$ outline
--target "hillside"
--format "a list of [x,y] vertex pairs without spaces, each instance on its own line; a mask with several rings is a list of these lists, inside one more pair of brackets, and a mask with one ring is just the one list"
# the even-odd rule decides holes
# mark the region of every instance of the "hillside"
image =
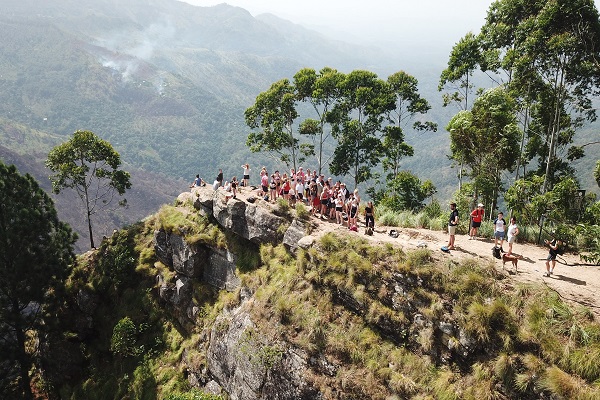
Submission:
[[[308,221],[296,212],[265,203],[253,204],[241,199],[224,203],[224,195],[206,190],[180,195],[178,206],[164,206],[157,214],[106,239],[98,251],[83,254],[68,283],[68,296],[60,317],[60,333],[46,339],[42,358],[47,362],[46,389],[65,399],[91,398],[98,399],[380,399],[396,398],[507,399],[571,398],[592,399],[598,397],[600,326],[592,310],[598,307],[597,286],[586,288],[592,291],[585,308],[565,298],[566,292],[523,279],[535,269],[543,249],[517,245],[528,258],[516,276],[503,271],[486,256],[479,256],[475,243],[461,243],[461,249],[448,256],[436,250],[440,240],[437,232],[405,231],[394,241],[384,232],[371,237],[331,228],[328,223]],[[560,275],[546,281],[552,287],[554,279],[575,287],[578,282],[598,282],[597,267],[586,278],[561,266]],[[420,241],[428,244],[428,248],[415,248]]]
[[[292,75],[303,67],[321,68],[328,65],[346,73],[354,69],[370,69],[383,78],[399,70],[404,70],[418,78],[420,92],[433,106],[427,118],[439,125],[438,132],[426,134],[407,132],[406,141],[415,148],[415,156],[402,162],[402,166],[436,185],[439,199],[448,199],[457,187],[457,174],[448,159],[450,138],[444,128],[456,109],[442,107],[437,86],[440,72],[448,61],[394,54],[387,49],[359,46],[330,40],[322,35],[269,14],[254,17],[243,9],[223,4],[213,7],[197,7],[171,0],[133,0],[122,2],[107,0],[59,0],[50,2],[5,0],[0,18],[0,114],[0,142],[16,162],[42,182],[47,174],[42,171],[43,160],[52,144],[64,140],[77,129],[91,130],[114,145],[129,169],[137,176],[147,176],[148,180],[136,184],[128,197],[130,204],[138,204],[142,212],[127,212],[112,216],[103,225],[109,233],[114,226],[134,222],[166,201],[168,197],[147,195],[135,188],[153,186],[157,193],[175,194],[198,173],[210,180],[220,167],[227,177],[239,174],[239,165],[244,162],[283,168],[266,154],[251,154],[245,144],[249,130],[243,119],[244,110],[273,82]],[[597,191],[589,172],[598,155],[597,146],[587,148],[588,157],[577,163],[584,189]],[[15,130],[27,135],[33,132],[55,138],[29,148],[10,138]],[[83,237],[87,234],[80,226],[81,219],[58,204],[60,210]],[[597,130],[597,123],[576,138],[583,143],[592,141]],[[36,159],[36,168],[27,169]],[[512,174],[505,174],[509,183]]]

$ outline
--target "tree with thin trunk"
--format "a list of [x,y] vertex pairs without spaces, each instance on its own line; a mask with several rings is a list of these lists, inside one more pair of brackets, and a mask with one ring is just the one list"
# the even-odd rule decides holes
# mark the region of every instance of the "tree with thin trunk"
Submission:
[[296,108],[297,96],[295,86],[287,79],[283,79],[272,84],[270,88],[257,96],[254,105],[245,110],[245,122],[253,130],[248,136],[246,142],[252,152],[266,151],[277,156],[279,160],[296,169],[300,163],[304,161],[307,156],[314,154],[314,147],[306,143],[301,143],[295,131],[295,121],[299,115]]
[[600,21],[598,12],[592,0],[538,0],[534,1],[514,0],[501,0],[493,3],[488,12],[485,25],[481,28],[480,41],[483,54],[497,54],[497,61],[481,66],[505,71],[510,78],[509,89],[514,99],[522,99],[528,108],[526,132],[528,141],[525,146],[525,161],[537,158],[538,164],[537,175],[544,176],[543,192],[549,190],[563,176],[570,176],[574,172],[569,162],[574,156],[583,157],[583,152],[574,152],[567,149],[573,142],[575,132],[586,121],[595,121],[596,113],[591,100],[600,93],[600,75],[597,61],[600,57]]
[[40,188],[35,180],[29,175],[21,176],[14,166],[7,166],[0,162],[0,274],[2,281],[0,288],[0,392],[4,394],[3,398],[33,399],[30,372],[33,363],[30,333],[36,331],[39,337],[51,325],[48,320],[42,320],[51,305],[59,300],[57,296],[68,275],[75,258],[72,248],[77,237],[67,225],[59,221],[52,199]]
[[334,174],[340,175],[349,174],[354,180],[355,187],[371,178],[373,174],[372,169],[380,162],[382,154],[382,144],[380,136],[384,120],[395,107],[395,97],[386,82],[378,78],[376,74],[369,71],[355,70],[345,76],[344,80],[340,83],[341,99],[332,112],[334,116],[333,133],[338,142],[329,170]]
[[[65,188],[74,189],[84,204],[88,225],[91,248],[95,248],[92,227],[92,216],[111,205],[116,195],[122,196],[131,186],[129,173],[119,169],[121,162],[120,156],[108,141],[102,140],[91,131],[77,130],[70,140],[52,149],[45,164],[55,174],[50,176],[54,192],[58,194]],[[126,206],[126,200],[124,199],[117,203],[122,206]]]
[[465,164],[470,167],[470,175],[474,182],[476,195],[482,193],[485,203],[496,205],[498,190],[501,186],[500,173],[504,170],[512,170],[518,157],[520,133],[514,111],[514,101],[503,88],[498,87],[484,92],[474,103],[472,110],[461,111],[453,117],[446,128],[450,133],[452,157],[456,159],[464,160]]
[[302,121],[299,127],[300,134],[312,137],[315,150],[315,154],[317,159],[318,173],[321,174],[324,166],[328,163],[332,155],[330,154],[325,154],[325,143],[330,139],[331,129],[326,129],[326,126],[331,126],[334,114],[330,112],[340,99],[340,83],[345,78],[343,74],[332,68],[326,67],[317,74],[314,69],[304,68],[294,75],[294,81],[298,97],[298,99],[309,103],[317,115],[317,119],[309,118]]
[[478,37],[469,31],[452,49],[447,68],[442,71],[438,88],[439,92],[445,88],[451,91],[443,94],[443,102],[444,106],[454,103],[458,106],[460,110],[467,110],[469,107],[469,97],[473,90],[472,76],[481,62],[481,51]]

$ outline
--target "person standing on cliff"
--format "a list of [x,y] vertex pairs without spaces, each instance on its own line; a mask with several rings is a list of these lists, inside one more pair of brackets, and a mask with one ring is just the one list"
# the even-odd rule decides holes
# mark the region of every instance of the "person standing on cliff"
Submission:
[[223,186],[223,173],[222,169],[219,169],[219,172],[216,179],[217,182],[219,187]]
[[479,203],[476,209],[473,210],[470,215],[471,217],[471,227],[469,236],[469,240],[475,239],[478,233],[478,229],[481,225],[484,214],[483,204]]
[[459,220],[459,216],[458,211],[456,207],[456,203],[452,202],[450,205],[451,212],[450,213],[448,225],[449,241],[447,246],[447,250],[455,250],[455,240],[456,228],[458,224]]

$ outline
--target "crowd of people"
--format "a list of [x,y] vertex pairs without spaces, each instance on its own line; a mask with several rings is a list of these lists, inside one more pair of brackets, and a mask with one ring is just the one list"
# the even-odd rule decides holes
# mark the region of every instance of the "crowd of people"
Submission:
[[[299,168],[281,173],[277,169],[270,175],[264,165],[260,171],[260,184],[257,188],[256,195],[266,201],[273,203],[281,199],[293,207],[299,202],[310,208],[310,212],[313,217],[333,222],[354,231],[358,231],[358,216],[361,199],[357,188],[353,191],[348,190],[345,183],[339,180],[335,182],[331,177],[325,179],[325,174],[320,174],[315,170]],[[519,233],[516,217],[511,216],[508,225],[501,211],[493,221],[494,231],[494,249],[508,257],[513,256],[513,246]],[[222,168],[218,173],[213,185],[215,191],[221,188],[226,192],[225,201],[236,198],[241,187],[252,189],[250,185],[250,164],[242,165],[243,178],[239,182],[236,175],[224,182]],[[480,202],[469,216],[469,241],[478,238],[478,230],[485,216],[484,205]],[[459,223],[459,214],[455,203],[451,202],[448,224],[449,239],[445,250],[455,250],[456,227]],[[555,239],[546,243],[549,249],[544,276],[552,276],[560,243]],[[375,224],[375,209],[372,202],[368,200],[364,207],[365,228],[373,230]],[[206,186],[206,182],[197,174],[190,187]],[[503,243],[508,242],[508,251],[504,252]]]
[[[331,177],[326,179],[324,174],[320,174],[315,170],[300,168],[282,172],[276,170],[270,174],[264,166],[260,170],[260,184],[257,188],[256,195],[266,201],[274,203],[281,199],[287,202],[291,207],[295,207],[297,203],[302,203],[310,209],[310,214],[314,217],[333,222],[354,231],[358,231],[358,215],[361,200],[358,189],[351,191],[347,188],[345,183],[339,180],[335,182]],[[250,179],[251,169],[249,163],[241,166],[243,179],[239,182],[236,175],[231,180],[223,182],[223,173],[221,168],[213,184],[214,191],[222,188],[226,193],[225,202],[232,198],[236,199],[240,188],[250,188]],[[375,225],[375,210],[372,202],[368,201],[365,205],[364,210],[365,226],[373,229]],[[191,188],[207,184],[196,174],[196,179],[190,184]]]

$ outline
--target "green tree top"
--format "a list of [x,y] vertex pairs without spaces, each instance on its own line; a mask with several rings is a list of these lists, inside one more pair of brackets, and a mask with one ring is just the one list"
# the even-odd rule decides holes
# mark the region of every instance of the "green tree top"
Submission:
[[296,169],[299,163],[308,155],[313,154],[314,149],[308,145],[301,145],[294,133],[294,123],[298,116],[296,108],[297,96],[295,88],[288,79],[283,79],[272,84],[268,90],[259,94],[256,99],[255,104],[245,110],[245,122],[252,129],[258,129],[258,131],[253,131],[248,135],[246,143],[252,152],[266,151],[274,153],[287,165]]
[[[90,244],[93,249],[94,244],[91,220],[92,215],[111,204],[115,195],[122,195],[131,187],[130,174],[119,169],[121,162],[119,153],[115,151],[109,142],[101,139],[91,131],[77,130],[70,140],[52,149],[45,164],[54,174],[50,176],[54,192],[58,193],[65,188],[74,189],[85,205],[90,237]],[[125,205],[127,201],[123,200],[118,204]]]

